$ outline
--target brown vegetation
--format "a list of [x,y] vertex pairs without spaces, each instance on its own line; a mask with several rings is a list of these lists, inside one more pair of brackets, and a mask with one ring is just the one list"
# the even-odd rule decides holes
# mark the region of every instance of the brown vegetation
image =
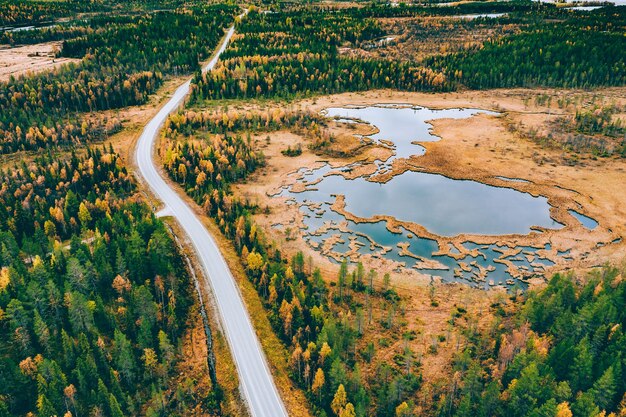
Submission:
[[449,16],[422,16],[406,18],[382,18],[378,20],[387,37],[369,43],[358,49],[348,48],[342,49],[343,54],[401,60],[418,60],[429,57],[452,53],[482,45],[486,40],[517,33],[521,30],[519,24],[514,23],[502,24],[495,24],[489,20],[477,22],[472,20]]
[[56,54],[60,48],[60,42],[49,42],[39,44],[15,47],[0,46],[0,82],[4,82],[9,80],[11,76],[17,77],[31,73],[35,73],[53,69],[69,62],[78,62],[78,59],[61,57],[57,59]]

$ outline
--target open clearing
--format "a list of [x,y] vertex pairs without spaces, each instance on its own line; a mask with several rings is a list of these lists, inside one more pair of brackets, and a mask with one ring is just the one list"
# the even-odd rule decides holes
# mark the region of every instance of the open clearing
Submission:
[[78,62],[79,60],[71,58],[55,58],[55,54],[61,47],[61,42],[50,42],[39,44],[15,47],[0,46],[0,81],[8,81],[11,76],[16,77],[29,73],[35,73],[53,69],[70,62]]

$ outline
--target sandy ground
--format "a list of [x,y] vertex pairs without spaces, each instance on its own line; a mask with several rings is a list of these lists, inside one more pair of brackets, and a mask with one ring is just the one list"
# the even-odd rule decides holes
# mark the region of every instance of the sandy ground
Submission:
[[0,46],[0,81],[8,81],[11,76],[17,77],[29,73],[35,73],[53,69],[70,62],[78,62],[78,59],[68,58],[55,58],[55,52],[61,48],[61,42],[51,42],[24,46],[11,48],[7,46]]

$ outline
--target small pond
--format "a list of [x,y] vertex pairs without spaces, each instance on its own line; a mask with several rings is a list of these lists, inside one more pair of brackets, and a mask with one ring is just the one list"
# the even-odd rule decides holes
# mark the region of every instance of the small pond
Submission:
[[574,210],[569,209],[568,212],[574,217],[586,228],[590,230],[594,230],[598,225],[597,221]]

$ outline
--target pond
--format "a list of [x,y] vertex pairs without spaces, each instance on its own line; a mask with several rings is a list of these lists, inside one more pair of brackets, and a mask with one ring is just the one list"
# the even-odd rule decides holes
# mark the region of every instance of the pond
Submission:
[[574,7],[568,7],[569,10],[588,11],[591,11],[596,10],[602,8],[602,6],[576,6]]
[[[590,1],[583,2],[589,6],[595,4],[602,7],[607,3],[612,4],[616,6],[626,6],[626,0],[590,0]],[[556,3],[560,2],[560,0],[531,0],[540,3]],[[575,6],[576,2],[570,1],[565,1],[565,4],[571,4]],[[596,7],[595,5],[590,7]]]
[[361,107],[329,108],[323,112],[327,117],[335,118],[343,122],[352,122],[359,121],[367,123],[378,129],[377,133],[366,136],[375,143],[387,146],[387,142],[392,142],[390,146],[394,151],[394,156],[385,162],[387,166],[398,158],[408,158],[414,155],[423,155],[426,149],[415,142],[430,142],[437,141],[441,139],[430,131],[434,127],[428,122],[438,119],[463,119],[480,114],[498,115],[497,113],[476,109],[449,109],[439,110],[395,104]]
[[344,195],[346,204],[346,211],[360,218],[369,219],[377,215],[391,216],[400,221],[422,225],[431,233],[441,236],[453,236],[461,234],[486,235],[528,234],[532,227],[559,228],[559,224],[550,217],[550,207],[545,197],[537,197],[509,188],[500,188],[469,180],[454,180],[441,175],[409,171],[394,177],[386,183],[371,182],[366,178],[347,179],[339,174],[316,177],[312,178],[315,183],[302,192],[287,194],[298,202],[332,203],[337,195]]
[[[467,242],[462,256],[457,249],[450,252],[454,257],[441,254],[438,241],[415,236],[403,227],[393,232],[387,227],[387,221],[375,216],[386,216],[402,222],[420,225],[435,236],[452,237],[460,235],[527,235],[537,228],[558,229],[564,226],[552,219],[548,199],[505,187],[496,187],[475,181],[454,179],[436,174],[409,171],[393,176],[384,183],[373,181],[380,173],[389,171],[394,160],[424,154],[425,148],[419,144],[441,140],[432,133],[431,120],[470,118],[480,114],[497,115],[480,109],[453,109],[437,110],[398,104],[363,107],[329,108],[323,113],[339,122],[354,123],[368,123],[378,130],[365,138],[393,150],[393,155],[386,161],[377,161],[377,169],[373,174],[353,179],[346,179],[341,173],[355,168],[359,162],[335,168],[326,163],[316,169],[301,169],[298,174],[299,189],[286,186],[277,194],[298,205],[303,216],[305,240],[319,251],[332,236],[334,243],[325,254],[335,262],[348,255],[369,255],[395,261],[408,268],[412,268],[447,281],[462,281],[477,286],[510,285],[513,277],[528,276],[541,271],[552,263],[545,257],[546,248],[525,248],[519,259],[507,260],[503,253],[515,251],[515,246],[477,245]],[[343,196],[346,212],[366,221],[353,221],[330,208],[339,196]],[[526,180],[501,177],[514,183]]]
[[598,225],[597,221],[574,210],[569,209],[568,212],[574,217],[586,228],[590,230],[594,230]]

